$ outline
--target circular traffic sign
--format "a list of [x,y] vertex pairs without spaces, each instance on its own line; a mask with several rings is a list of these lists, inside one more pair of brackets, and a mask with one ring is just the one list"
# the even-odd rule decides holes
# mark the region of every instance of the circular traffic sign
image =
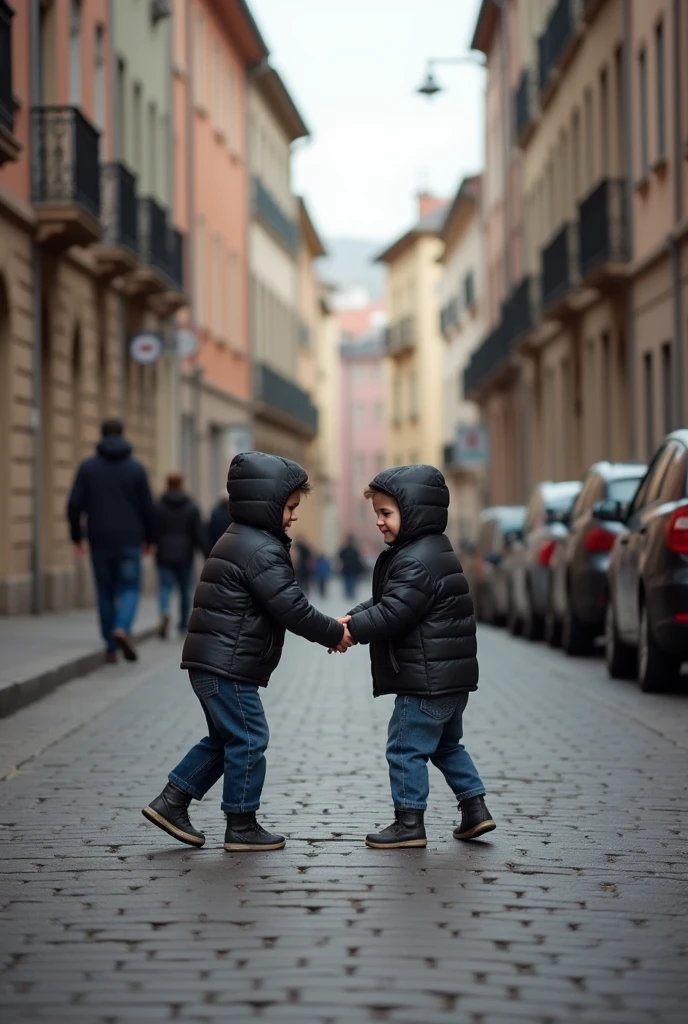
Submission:
[[137,334],[131,339],[130,346],[130,356],[135,362],[145,365],[153,363],[158,360],[163,351],[163,342],[160,336],[153,332],[145,331]]
[[198,338],[196,334],[192,329],[184,327],[179,327],[176,331],[175,339],[176,347],[176,351],[179,358],[189,358],[196,354],[198,346]]

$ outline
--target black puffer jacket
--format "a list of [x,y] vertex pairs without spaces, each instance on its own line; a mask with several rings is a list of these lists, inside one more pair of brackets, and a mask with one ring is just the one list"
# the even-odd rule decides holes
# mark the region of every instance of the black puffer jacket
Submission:
[[289,552],[290,540],[282,530],[283,510],[289,495],[307,481],[307,474],[297,463],[257,451],[236,456],[232,461],[228,475],[229,508],[233,522],[213,548],[203,570],[194,598],[194,606],[182,655],[182,668],[206,670],[233,680],[265,686],[280,660],[286,629],[329,648],[338,644],[343,635],[343,625],[312,607],[296,582]]
[[441,472],[432,466],[418,465],[386,470],[376,476],[369,486],[391,495],[401,508],[401,526],[396,542],[379,556],[373,573],[373,598],[352,610],[349,628],[355,642],[370,644],[374,694],[407,694],[427,697],[476,690],[478,681],[476,632],[472,601],[461,565],[445,533],[449,493]]
[[156,505],[157,527],[157,539],[156,560],[159,566],[185,566],[192,563],[195,549],[208,553],[199,510],[195,502],[183,490],[168,490],[160,499]]

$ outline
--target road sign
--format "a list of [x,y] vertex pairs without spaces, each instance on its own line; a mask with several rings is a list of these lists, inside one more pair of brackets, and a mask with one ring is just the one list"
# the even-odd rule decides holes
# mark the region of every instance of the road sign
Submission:
[[131,339],[130,346],[130,355],[133,361],[139,364],[146,365],[151,364],[157,361],[161,355],[164,347],[162,338],[157,334],[153,332],[144,331],[137,334]]
[[460,466],[468,468],[481,468],[487,465],[488,457],[488,434],[485,426],[477,424],[460,426],[457,431],[456,450],[457,462]]
[[188,328],[184,327],[180,327],[176,330],[175,339],[176,352],[179,358],[183,359],[193,357],[197,351],[198,345],[198,338],[196,332]]

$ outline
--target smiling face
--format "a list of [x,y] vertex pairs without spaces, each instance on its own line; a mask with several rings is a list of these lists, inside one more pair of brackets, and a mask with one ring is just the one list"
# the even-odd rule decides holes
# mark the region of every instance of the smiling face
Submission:
[[298,520],[297,512],[301,499],[301,490],[296,490],[290,494],[283,511],[282,527],[283,531],[288,531],[292,524]]
[[391,496],[381,492],[375,492],[372,499],[374,509],[377,517],[376,524],[381,533],[386,544],[393,544],[399,533],[401,526],[401,514],[398,504]]

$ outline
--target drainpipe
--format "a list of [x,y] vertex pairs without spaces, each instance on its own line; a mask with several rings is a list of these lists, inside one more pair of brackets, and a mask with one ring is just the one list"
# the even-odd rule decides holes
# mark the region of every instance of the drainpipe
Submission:
[[[194,192],[194,49],[192,42],[191,0],[187,0],[185,15],[186,28],[187,100],[186,108],[187,202],[187,217],[188,225],[186,270],[189,283],[188,319],[191,330],[196,331],[197,296],[190,271],[195,265],[195,215]],[[192,489],[196,500],[200,502],[200,454],[202,399],[201,394],[203,371],[198,361],[198,351],[194,354],[191,378],[192,432],[193,446],[191,472]]]
[[[681,27],[680,16],[681,0],[673,0],[673,95],[674,99],[673,138],[674,224],[677,229],[683,217],[682,174],[682,165],[683,161],[681,140],[682,130],[681,85]],[[681,257],[679,243],[676,235],[672,234],[671,243],[673,302],[674,368],[675,382],[674,405],[672,427],[680,427],[684,421],[683,340],[683,307],[681,281]]]
[[[33,276],[33,369],[32,391],[33,405],[31,416],[33,435],[32,487],[33,493],[32,542],[32,612],[37,615],[42,613],[43,605],[41,531],[42,491],[42,442],[43,426],[41,422],[42,392],[42,353],[43,265],[41,248],[34,239],[32,250]],[[41,105],[40,18],[40,0],[31,0],[30,11],[30,107]],[[33,139],[29,144],[33,149]]]
[[[634,254],[633,225],[633,174],[634,162],[633,157],[631,83],[631,16],[631,0],[623,0],[622,17],[623,21],[622,70],[624,96],[622,113],[624,142],[624,162],[626,169],[624,212],[625,214],[628,249],[632,261]],[[634,282],[631,281],[626,297],[626,344],[627,368],[629,454],[631,458],[638,458],[638,434],[636,420],[636,380],[637,376],[635,342],[634,303],[633,305]]]

